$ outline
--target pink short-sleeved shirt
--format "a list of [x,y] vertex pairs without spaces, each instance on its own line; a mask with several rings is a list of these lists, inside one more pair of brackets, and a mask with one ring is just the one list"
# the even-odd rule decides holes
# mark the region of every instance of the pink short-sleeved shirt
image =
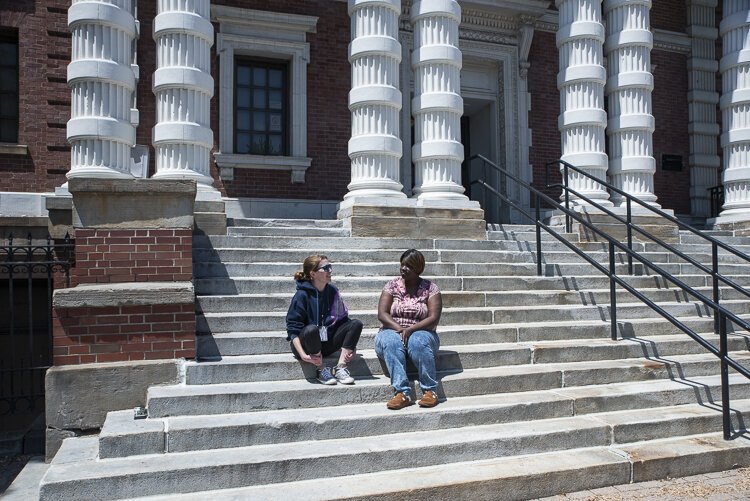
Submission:
[[429,280],[422,279],[414,296],[407,294],[404,282],[401,277],[396,277],[388,282],[384,287],[383,291],[389,294],[393,297],[393,302],[391,308],[391,315],[396,323],[403,327],[408,327],[417,323],[427,317],[428,309],[427,302],[430,297],[440,293],[438,286]]

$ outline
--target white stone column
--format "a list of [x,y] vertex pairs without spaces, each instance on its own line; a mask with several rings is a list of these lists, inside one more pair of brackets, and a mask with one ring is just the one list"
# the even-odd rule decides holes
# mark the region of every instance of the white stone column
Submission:
[[721,139],[724,166],[723,179],[725,203],[717,223],[750,220],[750,0],[723,0],[723,18],[720,24],[720,33],[722,37],[723,55],[720,62],[720,72],[722,76],[722,94],[720,102],[723,132]]
[[158,14],[154,20],[154,38],[157,48],[157,69],[154,74],[153,90],[156,97],[156,124],[153,130],[153,143],[155,148],[156,172],[153,178],[168,179],[193,179],[198,183],[198,199],[220,198],[218,191],[212,186],[213,180],[210,174],[209,154],[213,144],[213,133],[210,127],[210,103],[214,90],[214,82],[210,72],[210,49],[213,43],[213,28],[210,22],[210,0],[175,1],[171,0],[158,0]]
[[718,36],[715,11],[719,0],[688,0],[688,33],[691,38],[691,52],[688,64],[688,74],[689,136],[690,148],[689,165],[691,178],[690,195],[692,216],[709,217],[711,208],[708,189],[719,184],[718,171],[721,164],[717,149],[720,130],[717,118],[717,106],[719,102],[719,95],[716,88],[716,74],[718,70],[718,62],[716,56],[716,40]]
[[[607,29],[605,47],[608,64],[607,69],[608,79],[604,93],[608,96],[609,116],[607,132],[609,139],[609,174],[612,184],[629,194],[658,207],[653,186],[653,178],[656,168],[653,152],[653,134],[655,123],[652,113],[652,92],[654,84],[651,69],[650,53],[653,46],[653,37],[650,30],[650,16],[651,0],[604,0],[603,6]],[[615,205],[622,205],[626,200],[614,192],[611,198]]]
[[348,150],[351,161],[351,179],[345,199],[370,198],[407,198],[401,190],[399,161],[402,155],[402,144],[399,131],[400,112],[402,96],[399,87],[399,64],[401,60],[401,46],[398,40],[398,21],[401,10],[401,0],[349,0],[348,10],[351,20],[351,42],[349,47],[352,87],[349,96],[349,108],[352,114],[351,134]]
[[[559,16],[559,27],[555,38],[559,52],[559,70],[557,84],[560,91],[560,105],[561,113],[558,119],[558,127],[561,133],[562,159],[602,180],[606,179],[608,159],[605,149],[605,132],[607,117],[604,107],[604,89],[606,74],[603,64],[603,45],[605,34],[601,19],[601,0],[556,0]],[[569,177],[569,185],[576,190],[603,205],[610,205],[607,192],[602,185],[573,172]]]
[[463,113],[463,102],[460,91],[460,73],[462,65],[462,55],[459,49],[459,26],[461,19],[461,10],[456,0],[426,0],[413,2],[411,9],[411,20],[414,30],[414,50],[412,54],[412,65],[414,73],[415,96],[412,102],[412,113],[414,118],[415,136],[412,156],[415,167],[415,192],[420,200],[458,200],[467,201],[461,181],[461,164],[465,156],[460,135],[460,119]]
[[136,79],[131,65],[133,41],[136,37],[136,23],[134,19],[131,0],[74,0],[68,12],[68,22],[72,35],[71,61],[67,71],[68,82],[72,90],[71,101],[71,118],[67,125],[67,138],[71,145],[71,168],[66,178],[85,177],[114,178],[124,179],[131,178],[131,150],[135,143],[135,128],[131,122],[131,106]]

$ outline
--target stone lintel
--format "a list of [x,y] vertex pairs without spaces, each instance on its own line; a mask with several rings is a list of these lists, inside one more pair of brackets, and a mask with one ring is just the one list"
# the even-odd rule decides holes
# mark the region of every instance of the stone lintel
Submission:
[[45,206],[48,212],[49,217],[48,224],[48,233],[54,238],[63,239],[67,233],[73,239],[75,234],[72,222],[73,198],[69,195],[50,195],[45,198]]
[[387,202],[380,205],[360,202],[352,203],[342,203],[338,212],[338,218],[343,220],[345,227],[350,229],[353,237],[372,237],[446,239],[469,239],[486,240],[486,223],[484,219],[484,211],[474,202],[457,207],[448,201],[425,205],[413,199],[387,199]]
[[192,228],[194,222],[193,217],[196,192],[196,183],[190,180],[133,179],[129,180],[82,178],[74,178],[69,181],[68,188],[73,197],[73,225],[78,228],[125,229],[159,229]]
[[48,220],[46,217],[26,216],[12,216],[10,217],[0,217],[0,241],[2,245],[6,245],[8,236],[13,235],[14,239],[14,244],[22,245],[26,243],[29,233],[32,237],[32,241],[37,245],[41,241],[45,241],[48,233]]
[[184,304],[193,303],[195,296],[192,282],[137,282],[131,283],[81,285],[71,288],[55,290],[53,297],[53,306],[57,309],[88,307],[134,306]]

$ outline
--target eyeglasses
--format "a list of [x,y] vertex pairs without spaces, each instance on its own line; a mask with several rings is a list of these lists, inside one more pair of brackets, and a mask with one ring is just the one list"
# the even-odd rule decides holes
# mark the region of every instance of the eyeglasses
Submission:
[[329,273],[332,272],[332,266],[330,263],[326,265],[318,268],[317,267],[316,271],[324,271]]

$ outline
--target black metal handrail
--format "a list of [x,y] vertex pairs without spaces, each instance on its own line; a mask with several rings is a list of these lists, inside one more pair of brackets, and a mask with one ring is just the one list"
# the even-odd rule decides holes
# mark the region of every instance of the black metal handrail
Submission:
[[[569,206],[571,193],[581,199],[604,212],[611,217],[626,225],[628,248],[632,249],[632,234],[634,230],[708,274],[713,278],[713,300],[716,304],[720,304],[719,281],[750,298],[750,292],[741,285],[720,273],[718,267],[718,247],[728,251],[746,262],[750,263],[750,256],[703,232],[683,222],[661,210],[586,172],[562,160],[546,163],[545,179],[549,180],[549,168],[553,165],[563,165],[563,183],[550,184],[546,183],[548,188],[554,187],[563,189],[567,209]],[[632,201],[637,204],[702,238],[711,243],[712,249],[712,264],[711,269],[645,230],[632,222]],[[569,187],[568,180],[568,173],[569,169],[588,178],[625,198],[626,202],[626,218],[624,219],[607,208]],[[632,259],[629,254],[628,260],[629,266],[629,273],[632,274]],[[566,231],[570,231],[570,219],[566,215]],[[717,317],[714,328],[717,333],[719,328]]]
[[[706,297],[632,249],[632,241],[626,246],[603,231],[569,208],[569,198],[564,206],[544,193],[480,155],[476,155],[471,159],[478,158],[494,168],[502,175],[506,176],[525,188],[535,197],[535,216],[531,216],[524,208],[504,194],[480,179],[473,182],[482,185],[485,189],[510,205],[534,222],[536,228],[537,266],[537,274],[542,276],[541,228],[546,231],[610,279],[610,312],[611,338],[617,341],[617,323],[616,284],[621,286],[698,343],[705,349],[720,359],[721,365],[722,398],[724,439],[731,439],[731,426],[729,401],[728,366],[750,379],[750,371],[728,355],[726,322],[727,318],[750,332],[750,324],[722,306]],[[645,266],[658,272],[665,278],[696,298],[714,311],[714,316],[718,318],[719,349],[625,281],[616,274],[615,248],[638,260]],[[559,234],[541,220],[540,203],[543,200],[566,215],[566,231],[570,233],[570,220],[574,219],[589,230],[608,242],[609,267],[606,268]],[[631,263],[628,268],[630,275],[633,271]]]

